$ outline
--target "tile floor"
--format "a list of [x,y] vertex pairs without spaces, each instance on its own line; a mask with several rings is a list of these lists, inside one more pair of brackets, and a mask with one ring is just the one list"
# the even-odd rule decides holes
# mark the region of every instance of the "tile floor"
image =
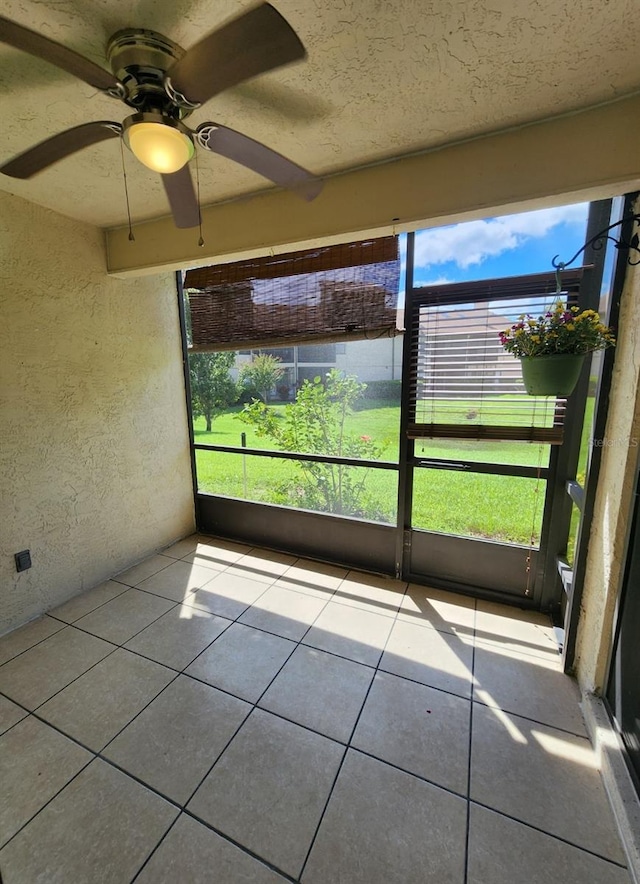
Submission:
[[141,884],[275,884],[286,881],[320,884],[569,884],[630,884],[625,859],[580,713],[576,686],[561,672],[551,630],[544,617],[441,592],[197,536],[178,543],[0,640],[0,774],[4,799],[0,807],[0,868],[3,884],[137,882]]

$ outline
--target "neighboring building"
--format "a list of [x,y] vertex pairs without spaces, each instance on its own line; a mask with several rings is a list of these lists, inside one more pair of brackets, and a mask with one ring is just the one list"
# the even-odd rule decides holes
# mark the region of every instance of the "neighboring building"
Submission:
[[325,375],[330,369],[337,369],[349,375],[354,375],[363,383],[378,381],[400,381],[402,369],[402,334],[396,337],[368,340],[312,344],[269,349],[237,351],[236,368],[251,361],[253,354],[268,353],[280,359],[284,373],[276,389],[272,391],[273,399],[282,401],[291,400],[302,383],[319,375]]
[[478,304],[475,308],[445,310],[436,308],[424,310],[421,315],[419,338],[419,369],[418,398],[469,398],[476,390],[479,395],[514,392],[521,389],[520,373],[513,357],[502,348],[498,334],[511,324],[513,320],[492,311],[486,304]]

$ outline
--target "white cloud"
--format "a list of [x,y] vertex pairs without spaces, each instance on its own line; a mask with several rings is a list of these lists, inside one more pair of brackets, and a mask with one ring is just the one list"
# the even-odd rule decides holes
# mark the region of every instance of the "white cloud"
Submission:
[[455,281],[444,276],[439,277],[425,280],[414,280],[414,287],[430,287],[440,285],[446,285],[450,284]]
[[465,268],[519,247],[527,240],[546,236],[552,228],[565,223],[585,225],[588,204],[575,205],[504,216],[498,218],[461,223],[453,226],[418,232],[415,239],[415,266],[423,268],[438,264],[454,261],[460,268]]

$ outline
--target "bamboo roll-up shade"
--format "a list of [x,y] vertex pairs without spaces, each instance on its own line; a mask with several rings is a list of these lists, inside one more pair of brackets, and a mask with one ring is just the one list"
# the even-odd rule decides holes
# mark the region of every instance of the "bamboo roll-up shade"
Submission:
[[188,294],[191,317],[192,350],[196,351],[250,349],[299,343],[317,343],[390,337],[402,332],[397,326],[397,308],[400,268],[398,238],[394,236],[327,247],[192,270],[186,273],[184,287]]
[[519,360],[503,350],[498,335],[525,314],[539,316],[551,308],[559,296],[555,294],[474,303],[423,305],[418,308],[418,319],[412,336],[411,371],[411,412],[408,433],[409,438],[449,438],[475,440],[517,440],[558,444],[562,442],[566,399],[528,396],[524,388]]

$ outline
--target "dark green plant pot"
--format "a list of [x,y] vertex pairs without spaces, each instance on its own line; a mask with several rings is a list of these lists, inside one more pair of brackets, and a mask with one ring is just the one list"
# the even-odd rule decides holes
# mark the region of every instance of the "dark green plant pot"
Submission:
[[523,381],[527,394],[537,396],[551,396],[568,397],[573,391],[578,381],[586,354],[555,354],[546,356],[532,357],[522,357],[521,361]]

